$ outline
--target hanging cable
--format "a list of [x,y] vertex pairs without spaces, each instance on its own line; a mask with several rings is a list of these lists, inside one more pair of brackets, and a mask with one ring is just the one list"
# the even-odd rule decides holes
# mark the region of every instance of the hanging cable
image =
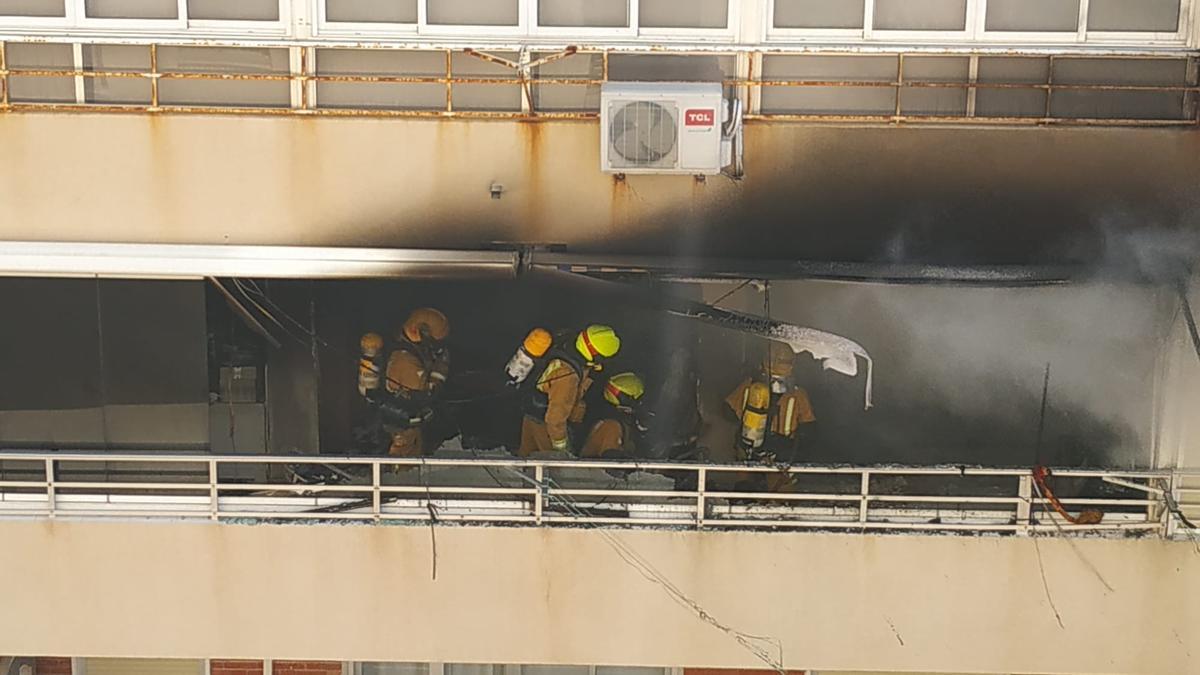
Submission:
[[[692,613],[698,618],[728,635],[759,660],[781,675],[787,675],[784,661],[782,644],[777,638],[755,635],[739,631],[719,621],[693,599],[681,590],[651,563],[613,533],[602,527],[583,521],[583,525],[599,533],[621,560],[631,567],[647,580],[663,589],[672,601]],[[550,489],[562,489],[551,479],[540,482],[509,467],[504,467],[525,481],[531,483],[549,499],[558,503],[571,515],[581,519],[589,518],[588,514],[570,497],[553,493]],[[764,644],[774,647],[778,654],[776,658]]]

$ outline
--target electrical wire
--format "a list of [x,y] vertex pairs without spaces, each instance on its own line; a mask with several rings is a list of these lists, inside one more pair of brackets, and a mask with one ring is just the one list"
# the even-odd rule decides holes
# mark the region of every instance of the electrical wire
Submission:
[[[599,533],[624,563],[631,567],[647,580],[663,589],[676,604],[696,615],[699,619],[725,633],[759,660],[781,675],[787,675],[784,660],[782,643],[775,637],[754,635],[737,630],[718,620],[697,602],[685,593],[651,563],[613,533],[606,529],[584,521],[583,525]],[[549,477],[540,483],[535,479],[514,470],[509,467],[504,467],[522,479],[536,486],[545,497],[560,504],[569,514],[581,519],[590,517],[571,497],[554,494],[550,489],[562,489]],[[778,653],[777,658],[764,644],[773,647]]]

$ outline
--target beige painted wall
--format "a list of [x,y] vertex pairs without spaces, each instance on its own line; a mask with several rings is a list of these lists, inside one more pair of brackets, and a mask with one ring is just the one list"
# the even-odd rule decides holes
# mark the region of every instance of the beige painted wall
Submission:
[[[430,530],[426,527],[304,526],[9,521],[0,524],[4,611],[0,613],[0,652],[102,656],[294,658],[505,663],[678,665],[748,667],[761,666],[728,636],[701,621],[616,556],[597,530],[438,527],[437,580],[431,580]],[[822,670],[1177,674],[1195,672],[1200,647],[1200,559],[1191,545],[1150,540],[1080,540],[910,536],[658,531],[616,531],[618,536],[715,617],[741,631],[780,639],[788,667]],[[1049,591],[1064,626],[1057,624],[1039,573],[1038,547]]]
[[[747,127],[745,181],[715,177],[702,184],[689,177],[631,176],[624,184],[599,171],[597,124],[584,122],[528,123],[496,121],[27,114],[0,115],[0,239],[406,246],[477,246],[493,240],[526,240],[628,250],[664,249],[683,256],[707,249],[726,255],[741,242],[749,251],[843,260],[864,246],[883,260],[920,255],[928,246],[946,244],[964,263],[977,256],[1009,262],[1029,243],[1044,240],[1054,254],[1099,254],[1068,235],[1095,229],[1179,225],[1200,202],[1192,188],[1200,178],[1200,134],[1170,130],[851,128],[755,123]],[[488,188],[494,180],[505,186],[502,199],[490,199]],[[747,226],[762,235],[747,243]],[[969,250],[982,238],[988,244],[974,253]]]

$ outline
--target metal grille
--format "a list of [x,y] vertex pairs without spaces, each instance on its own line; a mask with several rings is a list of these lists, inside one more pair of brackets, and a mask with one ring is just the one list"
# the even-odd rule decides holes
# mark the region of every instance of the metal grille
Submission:
[[[1180,485],[1196,476],[1169,470],[1143,471],[1056,469],[1053,474],[1060,504],[1069,511],[1092,510],[1102,513],[1101,523],[1066,521],[1035,487],[1031,470],[976,467],[830,466],[804,465],[779,466],[573,460],[538,461],[499,456],[463,458],[412,458],[231,456],[136,453],[0,452],[0,518],[99,518],[192,519],[238,522],[253,520],[296,522],[422,523],[434,517],[443,522],[554,525],[602,524],[651,527],[811,529],[851,531],[914,531],[1061,535],[1105,532],[1184,537],[1163,495],[1185,496]],[[752,475],[789,483],[784,491],[747,491],[732,482]],[[288,473],[327,477],[321,485],[282,480]]]
[[678,139],[677,112],[676,107],[648,101],[614,104],[609,132],[610,160],[614,167],[623,168],[645,167],[672,168],[676,163]]
[[[171,50],[152,44],[86,42],[75,65],[25,58],[29,42],[0,42],[0,112],[81,112],[471,118],[541,121],[598,119],[595,93],[609,78],[609,56],[637,51],[570,47],[525,61],[471,49],[399,49],[414,55],[427,55],[436,68],[381,70],[366,66],[317,68],[330,45],[290,45],[289,67],[265,70],[249,65],[178,70],[165,61]],[[804,51],[732,52],[723,55],[738,58],[737,75],[722,77],[728,95],[742,100],[748,122],[858,122],[891,124],[1157,126],[1197,126],[1197,59],[1189,54],[1162,55],[1117,51],[1067,55],[1033,51],[952,49],[888,51],[815,46]],[[542,68],[562,59],[592,57],[592,67],[556,77]],[[335,51],[367,55],[398,50],[382,44],[345,44]],[[651,144],[649,153],[613,157],[631,168],[652,155],[675,152]],[[207,46],[260,53],[265,44],[213,41]],[[102,44],[109,57],[124,49],[116,62],[88,57]],[[540,106],[544,93],[560,93],[557,105]],[[485,90],[510,91],[515,95],[471,98]],[[563,92],[583,92],[573,104],[562,105]],[[501,67],[497,72],[480,72],[476,59]],[[955,68],[929,71],[930,62],[953,63]],[[878,66],[865,73],[858,70],[866,58]],[[72,43],[36,43],[48,47],[73,47]]]

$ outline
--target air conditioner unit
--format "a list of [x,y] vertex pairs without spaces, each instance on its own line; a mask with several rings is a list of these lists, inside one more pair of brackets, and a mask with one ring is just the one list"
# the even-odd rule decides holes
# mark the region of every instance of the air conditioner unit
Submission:
[[736,108],[731,111],[724,100],[721,83],[620,82],[603,84],[601,94],[601,170],[608,173],[677,174],[717,174],[731,162],[731,143],[741,116]]

